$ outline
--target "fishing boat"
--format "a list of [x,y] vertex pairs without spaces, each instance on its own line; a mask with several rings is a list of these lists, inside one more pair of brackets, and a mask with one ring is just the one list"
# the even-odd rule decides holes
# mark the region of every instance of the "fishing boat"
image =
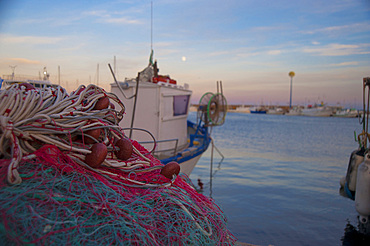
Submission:
[[324,105],[324,103],[320,103],[322,104],[309,105],[305,108],[301,110],[301,115],[306,116],[324,117],[328,117],[333,115],[333,110],[330,108]]
[[271,108],[267,110],[267,114],[278,115],[283,115],[284,113],[284,112],[283,108],[279,107],[273,107],[275,108]]
[[179,85],[176,80],[167,75],[162,75],[158,74],[157,62],[153,62],[149,58],[149,64],[143,71],[139,72],[137,77],[132,79],[127,79],[123,82],[118,82],[115,77],[111,68],[115,82],[111,84],[111,92],[117,95],[127,108],[125,118],[120,122],[120,126],[126,131],[129,138],[134,139],[148,149],[152,150],[155,157],[165,164],[174,161],[180,164],[181,172],[190,175],[196,164],[211,142],[210,127],[223,124],[226,115],[227,107],[226,100],[222,93],[222,84],[220,83],[221,92],[213,93],[209,92],[203,95],[200,101],[197,111],[197,122],[192,122],[187,120],[190,106],[190,100],[192,93],[187,84]]
[[263,107],[254,107],[250,108],[250,113],[253,114],[266,114],[267,112],[267,110]]
[[47,80],[43,80],[25,79],[20,78],[14,77],[16,78],[4,79],[0,78],[0,89],[5,89],[15,84],[22,84],[27,85],[27,84],[31,85],[35,88],[43,88],[52,87],[56,88],[58,86],[54,84]]
[[332,116],[337,117],[350,118],[354,118],[359,117],[359,111],[357,109],[353,109],[354,108],[350,109],[345,109],[337,110],[335,114]]
[[285,115],[290,116],[298,116],[302,115],[302,110],[298,107],[294,107],[290,109],[289,110],[289,111],[285,113]]
[[250,113],[250,107],[243,105],[242,106],[236,107],[234,111],[233,109],[233,112],[242,113]]
[[[370,156],[369,147],[370,135],[368,127],[369,113],[369,105],[365,105],[365,98],[369,103],[368,99],[370,96],[370,77],[363,78],[363,97],[364,106],[363,110],[368,113],[362,115],[361,125],[362,123],[363,132],[357,136],[357,140],[359,147],[351,153],[346,174],[340,181],[340,194],[345,197],[355,201],[355,208],[359,216],[358,217],[359,224],[358,228],[360,233],[370,236],[370,160]],[[367,100],[365,97],[366,89],[368,89]]]
[[22,84],[27,85],[27,84],[31,85],[35,88],[43,88],[52,87],[56,88],[58,85],[52,83],[49,79],[50,76],[46,69],[46,67],[44,67],[43,76],[43,78],[39,77],[38,78],[34,76],[15,75],[14,72],[10,75],[4,75],[3,78],[0,78],[0,89],[8,88],[11,86],[15,84]]

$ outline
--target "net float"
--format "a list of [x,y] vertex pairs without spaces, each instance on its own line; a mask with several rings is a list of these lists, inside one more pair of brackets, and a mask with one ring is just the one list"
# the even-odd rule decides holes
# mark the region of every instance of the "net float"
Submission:
[[23,82],[25,83],[20,83],[19,86],[20,89],[22,85],[23,86],[26,88],[26,91],[31,90],[35,90],[35,88],[32,84],[28,83]]
[[130,158],[132,154],[133,150],[133,147],[131,141],[125,138],[121,138],[115,142],[115,146],[119,148],[119,150],[115,151],[115,153],[118,159],[122,160],[126,160]]
[[86,154],[85,161],[85,163],[91,167],[96,168],[100,166],[102,164],[106,157],[108,152],[107,147],[104,143],[96,143],[90,148],[91,152],[90,154]]
[[84,135],[84,143],[87,144],[91,144],[97,142],[93,140],[96,139],[97,141],[101,133],[101,129],[99,127],[98,129],[94,129],[88,130],[85,132],[83,133],[90,136],[94,138],[94,139],[93,139],[89,137]]
[[108,108],[110,104],[110,102],[109,98],[105,96],[106,97],[103,97],[99,99],[98,100],[95,105],[93,109],[96,110],[100,110]]
[[173,175],[178,175],[180,171],[180,166],[177,162],[173,161],[167,163],[162,169],[160,173],[161,174],[167,178],[172,179],[173,177]]

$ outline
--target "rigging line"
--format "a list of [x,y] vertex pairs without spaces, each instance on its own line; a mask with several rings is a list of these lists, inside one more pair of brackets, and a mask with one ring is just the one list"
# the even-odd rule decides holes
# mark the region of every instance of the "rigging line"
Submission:
[[370,95],[370,87],[368,87],[367,100],[367,104],[366,119],[366,125],[365,140],[365,147],[364,145],[365,149],[367,147],[368,135],[368,129],[369,115],[369,111]]
[[139,71],[136,81],[136,90],[134,100],[133,111],[132,115],[130,131],[129,137],[131,140],[132,136],[132,131],[134,127],[134,123],[136,108],[138,94],[139,86],[140,77],[140,73]]
[[117,86],[121,92],[123,96],[127,99],[130,99],[136,96],[136,91],[132,96],[128,97],[124,94],[123,90],[117,80],[114,72],[110,64],[108,62],[108,65],[109,67],[115,82]]

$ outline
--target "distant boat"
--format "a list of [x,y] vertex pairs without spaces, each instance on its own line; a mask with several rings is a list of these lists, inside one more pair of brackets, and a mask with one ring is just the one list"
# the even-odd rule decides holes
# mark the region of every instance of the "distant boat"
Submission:
[[59,86],[48,81],[50,76],[46,69],[46,67],[44,67],[43,78],[34,76],[20,75],[15,75],[14,73],[11,75],[4,75],[2,79],[0,76],[0,89],[6,89],[10,87],[15,84],[23,84],[26,86],[27,84],[31,84],[34,88],[43,88],[52,87],[56,88]]
[[250,108],[250,113],[253,114],[266,114],[267,112],[267,110],[263,107],[254,107]]
[[240,106],[236,108],[233,112],[244,113],[250,113],[250,108],[245,106]]
[[317,105],[311,106],[313,105],[308,105],[306,108],[302,109],[302,115],[305,116],[325,117],[328,117],[333,115],[333,110],[330,108],[323,105],[325,104],[321,103],[321,105]]
[[359,111],[356,109],[343,109],[336,111],[336,113],[332,116],[339,117],[350,118],[354,118],[359,117]]
[[267,114],[279,115],[283,115],[284,114],[284,110],[282,108],[278,107],[276,108],[272,108],[267,110]]
[[289,111],[285,113],[285,115],[292,116],[298,116],[302,115],[302,110],[299,108],[295,107],[291,109],[289,109]]
[[11,79],[1,79],[0,77],[0,89],[5,89],[15,84],[30,84],[35,88],[43,88],[52,87],[56,88],[58,86],[54,84],[53,84],[49,81],[42,80],[24,79],[19,79],[15,78]]

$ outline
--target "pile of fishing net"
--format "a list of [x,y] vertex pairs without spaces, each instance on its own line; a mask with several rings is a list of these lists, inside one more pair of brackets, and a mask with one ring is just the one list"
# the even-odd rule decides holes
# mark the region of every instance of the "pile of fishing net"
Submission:
[[[226,219],[223,213],[213,200],[196,192],[186,175],[179,173],[178,164],[174,163],[165,166],[148,151],[135,141],[127,138],[117,124],[124,115],[124,107],[117,97],[96,86],[81,87],[69,96],[62,87],[55,88],[37,89],[24,85],[15,85],[9,89],[0,91],[0,238],[2,245],[30,244],[45,245],[55,244],[63,245],[233,245],[236,239],[226,227]],[[120,106],[121,110],[117,111],[115,106]]]

